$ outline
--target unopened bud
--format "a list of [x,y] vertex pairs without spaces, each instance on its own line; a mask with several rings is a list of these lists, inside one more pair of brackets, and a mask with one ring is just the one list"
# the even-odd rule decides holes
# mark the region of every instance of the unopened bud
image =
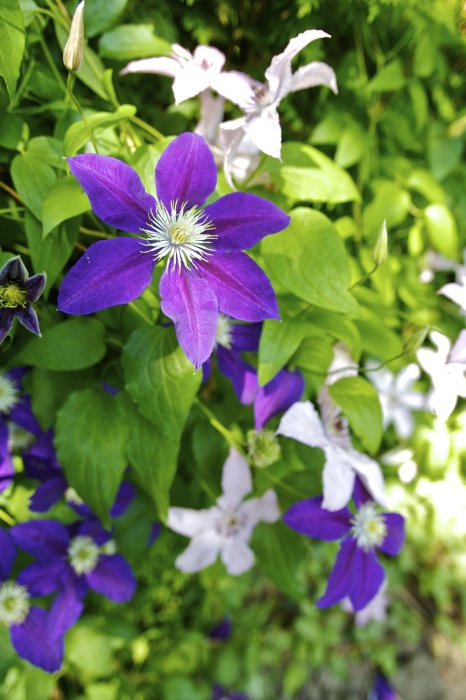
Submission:
[[383,264],[386,260],[388,256],[388,236],[386,224],[386,220],[384,220],[378,234],[377,240],[374,247],[372,254],[372,260],[377,267]]
[[423,345],[429,330],[429,326],[423,326],[417,330],[412,333],[404,342],[403,347],[403,352],[406,354],[414,354]]
[[63,56],[63,61],[66,68],[70,71],[77,71],[81,64],[83,58],[84,48],[84,24],[83,15],[85,2],[82,0],[77,7],[72,20],[69,37],[64,49]]
[[248,456],[252,464],[259,468],[265,468],[276,462],[281,457],[281,450],[279,442],[273,432],[268,430],[262,431],[250,430],[247,435],[247,444]]

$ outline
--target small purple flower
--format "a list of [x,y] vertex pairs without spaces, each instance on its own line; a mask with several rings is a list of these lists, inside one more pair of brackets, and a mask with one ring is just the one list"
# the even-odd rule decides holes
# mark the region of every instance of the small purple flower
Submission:
[[4,531],[0,529],[0,622],[10,628],[10,635],[12,644],[19,656],[33,664],[51,673],[59,670],[62,664],[63,656],[63,636],[51,635],[49,624],[49,612],[31,605],[30,599],[34,592],[22,583],[10,579],[11,572],[16,554],[16,549],[9,535]]
[[105,531],[97,520],[93,518],[81,523],[67,527],[56,521],[50,520],[36,520],[14,526],[10,531],[15,543],[26,552],[36,557],[37,561],[24,568],[17,579],[19,583],[26,586],[36,595],[48,595],[58,589],[58,593],[51,607],[49,626],[52,634],[59,636],[64,634],[78,619],[83,609],[83,600],[89,588],[115,602],[128,602],[132,597],[136,587],[136,581],[129,565],[123,557],[115,553],[115,545],[109,532]]
[[397,694],[384,675],[380,673],[378,673],[374,687],[369,695],[368,700],[397,700]]
[[175,139],[163,153],[156,166],[157,201],[145,191],[138,174],[129,166],[114,158],[92,154],[78,155],[68,160],[71,171],[89,196],[93,210],[106,223],[127,232],[139,234],[139,238],[119,238],[97,242],[91,246],[65,277],[58,298],[58,308],[68,314],[88,314],[115,305],[127,303],[138,297],[150,283],[155,264],[166,257],[167,264],[160,281],[161,309],[174,323],[178,340],[184,352],[197,369],[210,355],[214,345],[219,311],[237,319],[254,322],[269,318],[279,318],[275,295],[268,279],[258,265],[242,251],[254,245],[266,235],[280,231],[288,225],[289,217],[271,202],[249,193],[231,193],[206,206],[204,201],[215,190],[217,175],[214,159],[205,140],[200,135],[185,133]]
[[0,270],[0,344],[4,341],[11,329],[15,317],[28,331],[40,336],[40,330],[37,315],[31,304],[38,300],[45,286],[46,274],[37,274],[30,277],[26,268],[20,257],[16,256],[7,261]]
[[358,478],[355,487],[353,497],[357,510],[354,514],[347,507],[336,511],[329,511],[322,508],[322,498],[318,497],[307,499],[295,504],[288,510],[283,519],[288,526],[300,533],[326,541],[343,539],[324,594],[317,602],[317,608],[329,607],[348,597],[355,612],[362,610],[376,595],[383,583],[385,574],[375,554],[376,548],[393,557],[398,554],[404,542],[405,537],[404,518],[398,513],[379,513],[376,505]]

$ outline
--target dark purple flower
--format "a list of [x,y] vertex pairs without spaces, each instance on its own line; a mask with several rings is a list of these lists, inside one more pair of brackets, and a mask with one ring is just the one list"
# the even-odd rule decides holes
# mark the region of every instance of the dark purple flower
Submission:
[[375,684],[373,689],[369,695],[369,700],[397,700],[397,694],[383,674],[378,673]]
[[111,534],[103,529],[97,519],[92,518],[84,522],[67,527],[56,521],[50,520],[36,520],[14,526],[10,531],[15,543],[25,551],[35,557],[37,561],[24,568],[19,575],[18,582],[28,587],[34,595],[46,595],[59,590],[50,610],[50,628],[52,633],[58,636],[62,635],[78,620],[83,608],[83,600],[89,588],[107,597],[114,602],[125,602],[131,599],[135,591],[136,583],[132,570],[124,558],[115,553],[115,544],[111,538]]
[[[304,390],[304,380],[298,371],[281,370],[271,381],[264,386],[259,386],[257,370],[243,359],[241,352],[258,352],[262,323],[256,323],[249,325],[236,324],[226,316],[220,313],[216,338],[216,350],[219,370],[232,381],[235,392],[241,402],[246,405],[253,403],[256,430],[261,430],[268,420],[279,412],[287,410],[290,406],[300,399]],[[210,373],[210,360],[203,367],[205,377]]]
[[215,684],[213,690],[213,694],[210,700],[249,700],[248,696],[244,693],[235,692],[231,691],[227,691],[223,686],[219,684]]
[[10,635],[12,644],[19,656],[33,664],[51,673],[59,670],[62,664],[63,656],[63,637],[51,634],[49,625],[50,614],[45,610],[30,605],[30,597],[35,594],[30,588],[19,581],[15,582],[10,577],[16,553],[16,549],[10,536],[4,531],[0,529],[0,622],[10,627]]
[[209,634],[209,638],[215,640],[225,641],[230,637],[232,630],[232,625],[231,620],[227,617],[225,617],[222,619],[210,629]]
[[371,500],[361,481],[357,478],[353,496],[357,510],[354,515],[347,507],[334,511],[329,511],[322,508],[322,497],[316,497],[304,500],[293,505],[283,517],[286,524],[297,532],[326,541],[343,539],[324,594],[317,603],[317,607],[329,607],[348,597],[355,612],[363,609],[375,597],[383,582],[385,574],[375,554],[376,548],[391,556],[399,554],[405,538],[404,518],[396,513],[379,513],[377,505]]
[[16,256],[7,261],[0,270],[0,344],[4,341],[11,329],[15,317],[28,331],[40,336],[40,330],[37,315],[31,304],[38,300],[45,286],[46,274],[37,274],[30,277],[26,268],[20,257]]
[[105,223],[130,233],[139,234],[140,238],[119,238],[97,242],[91,246],[66,276],[59,293],[58,306],[61,311],[71,314],[88,314],[111,306],[127,303],[138,297],[151,282],[154,264],[167,257],[167,264],[160,281],[161,309],[174,323],[178,340],[185,353],[197,369],[210,355],[214,346],[219,311],[238,319],[252,322],[279,317],[275,295],[268,279],[254,261],[241,251],[254,245],[266,235],[280,231],[288,225],[290,218],[272,203],[252,194],[237,192],[229,194],[206,206],[205,201],[216,187],[217,173],[212,154],[204,139],[197,134],[185,133],[175,139],[163,153],[156,166],[157,201],[145,191],[138,174],[129,166],[114,158],[92,154],[78,155],[68,160],[71,171],[89,196],[93,210]]

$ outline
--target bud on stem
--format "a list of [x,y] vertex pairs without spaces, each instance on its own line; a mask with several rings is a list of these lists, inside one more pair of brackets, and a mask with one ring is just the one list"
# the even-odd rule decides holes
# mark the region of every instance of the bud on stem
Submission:
[[383,264],[386,260],[388,256],[388,237],[386,224],[386,220],[384,220],[378,234],[377,240],[374,247],[372,254],[372,260],[377,268],[378,267]]
[[63,61],[65,66],[69,71],[73,72],[78,70],[82,62],[84,50],[84,26],[83,15],[85,2],[82,0],[77,7],[72,20],[69,37],[64,49],[63,56]]

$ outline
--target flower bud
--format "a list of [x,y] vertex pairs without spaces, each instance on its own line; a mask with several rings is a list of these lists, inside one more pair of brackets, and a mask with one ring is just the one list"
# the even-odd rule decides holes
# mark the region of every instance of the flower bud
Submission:
[[414,332],[405,339],[403,346],[403,352],[406,354],[413,354],[423,345],[430,327],[424,326]]
[[248,456],[252,464],[259,468],[265,468],[276,462],[281,457],[281,450],[279,442],[273,432],[268,430],[262,431],[250,430],[247,435],[247,444]]
[[377,267],[383,264],[386,260],[388,256],[388,237],[386,224],[386,220],[384,220],[378,234],[377,240],[374,247],[372,254],[372,260]]
[[63,55],[63,61],[65,66],[68,70],[73,72],[78,70],[82,62],[84,50],[84,23],[83,19],[84,7],[85,2],[82,0],[77,7],[71,23],[71,26],[68,40],[64,48]]

